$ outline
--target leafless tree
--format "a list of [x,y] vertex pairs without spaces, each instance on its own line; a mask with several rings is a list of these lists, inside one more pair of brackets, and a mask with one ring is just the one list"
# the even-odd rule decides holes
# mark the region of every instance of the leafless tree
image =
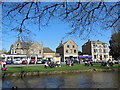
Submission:
[[40,28],[38,29],[41,30],[41,27],[44,26],[48,25],[51,19],[58,18],[65,22],[69,23],[71,27],[71,31],[66,34],[75,34],[79,36],[86,34],[86,36],[90,34],[92,32],[98,31],[94,29],[99,26],[103,28],[104,30],[109,29],[118,25],[120,18],[119,11],[118,11],[120,4],[119,2],[12,2],[6,3],[8,2],[4,2],[2,3],[3,9],[3,24],[7,26],[6,23],[7,20],[10,24],[8,26],[13,26],[12,30],[17,31],[21,34],[20,35],[23,33],[25,33],[29,34],[32,30],[28,30],[28,26],[36,25]]

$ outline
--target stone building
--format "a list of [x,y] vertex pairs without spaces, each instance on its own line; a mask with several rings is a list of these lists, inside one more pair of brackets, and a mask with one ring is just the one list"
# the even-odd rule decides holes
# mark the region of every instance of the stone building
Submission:
[[19,38],[18,37],[18,41],[17,41],[13,44],[11,45],[10,50],[11,54],[17,54],[15,55],[20,54],[18,55],[22,54],[31,55],[35,56],[42,57],[43,47],[42,45],[41,45],[37,42],[32,43],[28,42],[30,43],[26,42],[21,42]]
[[63,43],[61,40],[61,42],[57,48],[56,49],[56,53],[59,53],[61,57],[61,61],[64,62],[66,61],[64,60],[67,60],[71,58],[78,59],[78,46],[74,41],[70,39],[70,40],[67,41]]
[[92,55],[92,59],[95,61],[100,60],[106,61],[109,60],[109,51],[108,44],[100,41],[99,40],[97,41],[93,41],[87,40],[89,41],[85,43],[82,47],[82,53],[85,54]]
[[43,50],[43,57],[48,60],[51,60],[55,57],[59,57],[59,54],[52,50],[48,47],[44,47]]
[[43,46],[38,43],[39,42],[35,42],[29,47],[29,51],[30,55],[36,55],[38,57],[43,57]]
[[28,57],[32,59],[44,58],[45,59],[50,60],[54,58],[52,57],[59,57],[59,54],[56,53],[48,47],[43,47],[43,43],[41,46],[38,42],[31,43],[25,42],[21,42],[19,38],[18,39],[15,43],[11,45],[10,51],[12,55],[19,55],[19,58],[21,54],[21,56],[26,55],[26,57]]

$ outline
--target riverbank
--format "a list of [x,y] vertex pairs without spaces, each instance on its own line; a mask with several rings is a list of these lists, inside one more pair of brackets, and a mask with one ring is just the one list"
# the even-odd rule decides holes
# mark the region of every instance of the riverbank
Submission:
[[75,73],[90,72],[97,72],[104,71],[102,72],[113,71],[120,71],[120,64],[116,64],[111,67],[103,67],[99,65],[101,64],[96,63],[98,64],[94,64],[93,66],[84,66],[84,64],[76,64],[73,66],[69,67],[65,65],[60,66],[62,67],[50,68],[44,68],[44,66],[26,66],[12,67],[8,67],[8,70],[7,71],[3,71],[2,74],[2,76],[3,78],[8,77],[16,77],[14,76],[20,77],[31,76],[36,75],[40,76],[38,75],[44,75],[49,74],[47,75],[52,74],[60,74]]

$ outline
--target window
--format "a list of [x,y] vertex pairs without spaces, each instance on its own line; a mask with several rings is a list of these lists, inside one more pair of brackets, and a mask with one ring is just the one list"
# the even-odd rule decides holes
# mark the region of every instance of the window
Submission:
[[104,49],[104,53],[107,53],[107,51],[108,50]]
[[68,50],[66,50],[66,53],[68,53]]
[[73,47],[74,48],[75,48],[74,44]]
[[39,54],[41,54],[41,50],[39,50]]
[[74,50],[74,53],[76,53],[76,50]]
[[104,55],[104,58],[108,58],[108,55]]
[[103,46],[99,45],[100,48]]
[[97,47],[97,45],[93,44],[93,47]]
[[93,45],[94,48],[96,45]]
[[99,52],[102,53],[102,49],[99,49]]
[[104,54],[106,52],[104,48]]
[[31,49],[30,54],[33,54],[33,49]]
[[25,51],[21,50],[21,54],[24,54],[24,52]]
[[17,43],[17,48],[19,44],[20,43]]
[[15,52],[16,54],[16,49]]
[[94,59],[98,58],[96,57],[98,56],[94,55]]
[[108,45],[103,45],[104,48],[108,47],[106,46]]
[[69,48],[69,45],[67,45],[67,48]]
[[94,49],[94,53],[97,53],[97,49]]
[[70,49],[70,53],[72,53],[72,49]]

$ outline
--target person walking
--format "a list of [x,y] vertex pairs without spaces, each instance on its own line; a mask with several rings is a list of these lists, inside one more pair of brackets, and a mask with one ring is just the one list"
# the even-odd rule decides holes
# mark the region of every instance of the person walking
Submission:
[[90,65],[93,66],[92,62],[90,62]]

